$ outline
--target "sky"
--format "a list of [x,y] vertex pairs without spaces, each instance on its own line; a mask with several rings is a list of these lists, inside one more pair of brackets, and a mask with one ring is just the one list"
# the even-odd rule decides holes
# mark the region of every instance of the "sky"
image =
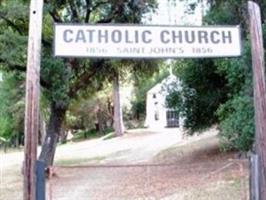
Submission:
[[[159,25],[193,25],[200,26],[202,23],[202,13],[206,11],[206,0],[202,0],[203,3],[196,7],[195,12],[195,14],[187,16],[185,16],[185,2],[176,2],[178,3],[169,2],[169,0],[158,0],[158,8],[156,12],[157,13],[150,13],[146,15],[146,19],[144,23],[146,24]],[[190,0],[190,2],[195,2],[195,0]]]

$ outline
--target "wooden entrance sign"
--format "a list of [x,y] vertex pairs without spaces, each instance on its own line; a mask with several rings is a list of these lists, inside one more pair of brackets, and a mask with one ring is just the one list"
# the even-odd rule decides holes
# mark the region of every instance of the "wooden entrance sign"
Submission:
[[54,56],[65,57],[117,58],[147,58],[151,59],[166,58],[187,58],[210,57],[229,57],[241,55],[241,49],[240,30],[239,26],[208,26],[194,27],[168,26],[134,25],[100,24],[96,25],[78,24],[55,24],[54,29]]

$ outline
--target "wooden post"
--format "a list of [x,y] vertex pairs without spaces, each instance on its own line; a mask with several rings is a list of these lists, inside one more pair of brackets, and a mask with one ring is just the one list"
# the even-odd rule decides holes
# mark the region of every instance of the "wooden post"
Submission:
[[258,162],[258,156],[256,154],[252,153],[250,157],[250,200],[259,200],[259,179]]
[[24,162],[23,170],[24,178],[24,200],[36,200],[36,165],[38,132],[39,112],[39,79],[40,63],[41,43],[42,21],[43,4],[43,0],[31,0],[30,7],[30,19],[28,41],[27,63],[26,86],[25,121],[25,139]]
[[265,77],[265,73],[263,41],[261,17],[260,10],[259,6],[255,3],[249,0],[248,4],[250,29],[251,42],[252,54],[253,82],[254,88],[254,95],[255,117],[255,125],[256,135],[255,133],[256,144],[255,149],[258,156],[259,182],[259,200],[266,200],[266,96]]
[[37,173],[36,182],[37,182],[36,185],[37,186],[36,191],[36,199],[39,200],[45,200],[45,163],[43,161],[37,160],[36,163],[36,175]]

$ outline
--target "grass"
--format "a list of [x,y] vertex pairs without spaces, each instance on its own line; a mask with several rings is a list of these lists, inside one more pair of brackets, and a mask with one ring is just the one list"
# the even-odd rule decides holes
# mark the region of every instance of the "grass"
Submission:
[[110,133],[103,137],[103,140],[108,140],[116,137],[116,134],[113,132]]
[[13,148],[9,147],[5,148],[4,147],[0,147],[0,157],[3,152],[3,154],[6,153],[13,153],[20,152],[24,149],[21,147]]
[[76,142],[92,139],[103,137],[104,135],[108,135],[113,132],[113,129],[112,128],[108,128],[104,130],[104,133],[99,133],[95,130],[94,129],[89,131],[81,131],[77,133],[75,133],[73,139],[72,137],[71,141]]
[[105,159],[107,158],[104,156],[97,156],[99,157],[85,158],[76,158],[60,159],[56,160],[55,165],[62,165],[66,166],[77,165],[82,165],[91,163],[96,164]]

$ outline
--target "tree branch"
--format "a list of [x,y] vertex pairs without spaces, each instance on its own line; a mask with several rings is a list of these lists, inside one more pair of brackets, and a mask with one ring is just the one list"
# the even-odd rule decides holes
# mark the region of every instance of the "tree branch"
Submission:
[[23,35],[23,33],[21,29],[10,20],[11,19],[6,18],[4,13],[0,13],[0,18],[4,20],[7,24],[17,31],[20,35]]
[[46,47],[52,47],[52,43],[49,41],[44,39],[43,35],[42,37],[42,44]]
[[55,9],[53,11],[49,11],[49,13],[52,18],[54,22],[61,23],[62,21],[59,15]]
[[14,70],[25,72],[26,72],[26,66],[24,65],[10,63],[7,61],[1,58],[0,59],[0,63],[7,65],[8,65],[9,69]]
[[98,8],[100,6],[104,4],[108,3],[108,1],[100,1],[96,3],[92,8],[92,10],[94,10]]
[[72,13],[72,18],[74,22],[78,22],[79,18],[77,9],[74,4],[73,1],[69,0],[68,1],[68,3],[70,7],[70,9]]
[[[61,20],[60,16],[55,8],[53,8],[53,9],[49,11],[50,16],[51,16],[54,21],[55,22],[59,23],[62,22],[62,18]],[[44,0],[44,3],[47,4],[51,4],[50,0]]]
[[[8,70],[12,71],[14,70],[22,72],[26,72],[26,67],[25,65],[17,64],[10,63],[5,60],[1,58],[0,59],[0,65],[1,63],[7,65],[8,67],[8,69],[6,70],[10,71]],[[47,89],[51,88],[50,87],[50,84],[46,81],[40,77],[40,82],[41,86]]]
[[[17,31],[19,34],[23,36],[24,35],[22,30],[15,24],[9,19],[5,17],[3,13],[0,12],[0,18],[4,20],[7,24]],[[51,42],[48,41],[44,39],[43,38],[42,36],[42,42],[44,46],[50,47],[52,46]],[[23,20],[22,20],[23,22],[25,21]],[[1,63],[1,59],[0,61]]]
[[78,91],[87,87],[89,82],[90,82],[91,78],[96,75],[96,73],[100,70],[103,65],[104,61],[102,58],[101,60],[95,61],[91,64],[93,68],[93,69],[90,73],[86,72],[84,72],[72,86],[73,87],[70,87],[68,95],[70,96],[68,97],[74,97],[77,93]]
[[86,0],[86,8],[87,10],[85,18],[85,23],[88,23],[90,18],[91,8],[91,0]]
[[47,89],[51,88],[51,85],[46,81],[41,77],[43,76],[40,76],[40,84],[43,88]]
[[118,1],[113,9],[110,10],[112,10],[110,14],[106,18],[102,19],[95,23],[109,23],[113,20],[115,16],[121,14],[124,8],[123,3],[123,1],[119,1],[119,3]]

